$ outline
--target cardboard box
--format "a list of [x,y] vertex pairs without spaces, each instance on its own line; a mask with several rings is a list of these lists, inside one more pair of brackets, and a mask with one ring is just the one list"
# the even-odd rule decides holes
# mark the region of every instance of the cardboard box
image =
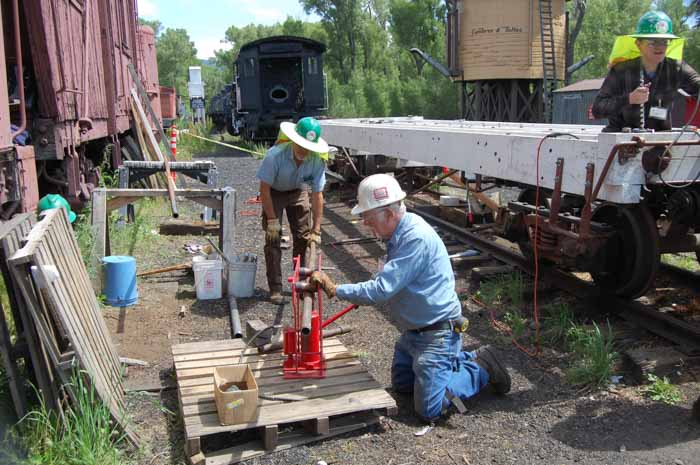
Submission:
[[[248,365],[233,365],[231,366],[216,367],[214,371],[214,386],[215,400],[220,423],[224,425],[228,425],[251,422],[257,418],[258,388],[254,375]],[[232,392],[225,392],[231,385],[235,385],[240,389]]]

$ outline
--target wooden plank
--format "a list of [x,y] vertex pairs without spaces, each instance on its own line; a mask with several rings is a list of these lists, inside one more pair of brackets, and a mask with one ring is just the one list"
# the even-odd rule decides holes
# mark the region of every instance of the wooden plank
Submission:
[[[310,390],[301,390],[297,393],[280,393],[268,398],[261,398],[257,401],[259,409],[267,408],[272,405],[284,403],[291,403],[324,397],[360,392],[373,389],[380,389],[381,387],[369,374],[365,373],[349,379],[343,378],[335,380],[336,385],[325,386]],[[212,396],[210,401],[202,401],[189,405],[185,405],[181,410],[186,424],[201,424],[199,418],[204,415],[217,413],[217,408]]]
[[[226,356],[189,361],[179,362],[175,364],[176,370],[195,368],[241,364],[257,365],[263,363],[267,360],[281,360],[285,358],[282,356],[271,357],[266,359],[256,355],[245,355],[242,359],[238,356]],[[348,357],[348,353],[342,348],[336,348],[325,352],[327,361]]]
[[272,452],[278,452],[302,445],[336,436],[368,427],[378,422],[378,417],[371,413],[349,415],[338,419],[331,419],[331,425],[328,433],[321,436],[316,436],[297,430],[279,434],[276,449],[268,451],[261,447],[259,440],[248,442],[215,452],[207,454],[206,459],[207,465],[227,465],[249,460]]
[[[200,360],[212,359],[224,357],[235,358],[241,356],[241,349],[245,353],[244,357],[255,357],[256,359],[285,358],[284,354],[280,351],[267,354],[259,354],[256,348],[252,347],[243,349],[245,346],[241,339],[232,339],[232,341],[239,341],[238,347],[229,347],[221,348],[213,342],[208,351],[194,352],[185,354],[173,355],[173,360],[176,365],[181,362]],[[324,353],[337,353],[339,346],[343,348],[339,350],[346,353],[346,350],[340,341],[334,338],[324,340]],[[237,364],[237,361],[232,362]]]
[[[227,259],[233,259],[235,252],[234,241],[236,224],[237,198],[236,191],[231,188],[224,188],[223,203],[223,209],[221,215],[220,241],[219,246]],[[224,274],[228,277],[228,272]]]
[[[81,368],[90,374],[90,382],[108,407],[115,420],[120,423],[131,441],[137,443],[138,439],[129,426],[122,423],[124,410],[120,371],[117,354],[112,345],[94,295],[68,220],[62,208],[48,212],[39,233],[30,236],[30,242],[16,254],[37,266],[35,276],[43,294],[47,296],[47,302],[58,316],[62,326],[66,331]],[[48,265],[55,266],[58,271],[58,277],[53,282],[48,278],[44,268]],[[15,263],[14,256],[11,262],[17,266],[23,265],[23,260]],[[27,254],[27,250],[32,250],[32,255]]]
[[135,90],[132,87],[131,94],[137,110],[136,115],[140,118],[141,122],[146,129],[146,141],[150,144],[150,148],[154,151],[160,161],[164,163],[166,188],[168,192],[168,196],[170,200],[173,217],[178,218],[178,213],[174,191],[176,187],[171,175],[170,168],[170,160],[162,154],[160,147],[153,134],[139,98]]
[[[52,224],[44,238],[44,244],[46,251],[44,258],[50,264],[57,266],[59,271],[59,279],[56,284],[63,286],[63,292],[73,305],[68,311],[77,315],[77,326],[90,343],[91,350],[95,350],[99,362],[114,389],[121,398],[123,390],[121,383],[121,366],[100,311],[97,301],[92,289],[76,243],[68,223],[58,218],[56,222]],[[100,355],[105,355],[104,361]]]
[[162,235],[213,235],[218,234],[220,229],[219,222],[215,221],[194,221],[175,219],[169,219],[159,224],[159,233]]
[[331,399],[319,398],[296,402],[272,405],[264,409],[260,409],[258,418],[253,422],[236,425],[220,425],[217,414],[203,415],[198,418],[199,424],[185,425],[186,437],[199,437],[227,431],[236,431],[256,427],[302,421],[318,417],[340,415],[365,410],[378,409],[395,406],[395,401],[382,389],[349,393],[335,397]]
[[[281,373],[282,365],[280,360],[267,360],[250,367],[257,379],[272,376],[277,376],[277,373]],[[177,379],[182,383],[184,380],[188,380],[200,378],[209,378],[212,376],[215,366],[209,366],[208,367],[180,370],[176,372]],[[327,361],[327,370],[332,370],[340,367],[344,367],[352,365],[357,365],[360,363],[357,358],[349,354],[344,358],[335,358],[331,361]]]
[[102,287],[102,273],[100,273],[103,258],[109,254],[108,234],[107,201],[106,193],[104,189],[95,189],[92,194],[91,228],[95,243],[90,259],[93,266],[96,271],[92,281],[93,288],[96,293],[101,293]]
[[[107,193],[108,197],[165,197],[169,195],[167,189],[139,189],[131,188],[129,189],[104,189]],[[219,197],[224,195],[225,191],[222,189],[189,189],[177,189],[174,191],[177,196],[188,198],[209,197]]]
[[31,213],[16,216],[8,222],[0,225],[0,238],[1,252],[0,263],[15,322],[15,327],[18,331],[18,336],[24,339],[29,351],[29,357],[37,382],[39,390],[47,407],[51,409],[57,408],[57,401],[52,380],[53,376],[49,369],[48,356],[32,322],[32,318],[27,308],[28,304],[25,300],[21,290],[9,265],[8,261],[22,246],[21,241],[31,230],[36,221],[35,214]]
[[173,355],[179,355],[202,352],[203,351],[222,350],[226,350],[234,348],[242,349],[245,347],[245,343],[240,339],[227,339],[229,340],[205,341],[192,342],[179,344],[171,346],[171,351]]

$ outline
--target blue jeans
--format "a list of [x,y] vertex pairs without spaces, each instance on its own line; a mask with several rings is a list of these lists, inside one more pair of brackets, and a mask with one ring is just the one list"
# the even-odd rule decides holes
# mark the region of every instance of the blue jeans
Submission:
[[446,392],[465,400],[477,394],[489,381],[488,373],[473,361],[474,354],[461,350],[461,334],[448,330],[421,332],[405,331],[396,342],[392,367],[392,385],[395,391],[405,393],[413,393],[416,413],[429,422],[439,417],[444,407],[450,405]]

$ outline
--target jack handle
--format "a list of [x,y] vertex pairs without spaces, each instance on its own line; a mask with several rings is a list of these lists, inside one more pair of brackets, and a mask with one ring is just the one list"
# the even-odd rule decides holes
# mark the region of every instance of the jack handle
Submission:
[[347,313],[352,310],[358,308],[358,304],[351,304],[351,305],[333,315],[327,319],[322,323],[321,328],[324,328],[333,322]]

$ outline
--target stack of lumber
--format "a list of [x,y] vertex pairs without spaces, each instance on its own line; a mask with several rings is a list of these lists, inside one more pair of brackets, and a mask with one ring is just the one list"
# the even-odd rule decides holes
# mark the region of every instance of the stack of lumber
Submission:
[[[32,214],[20,216],[1,230],[0,241],[3,257],[3,276],[11,298],[12,312],[21,345],[28,347],[25,366],[30,366],[41,395],[47,406],[61,413],[66,401],[75,403],[76,397],[72,382],[75,376],[81,376],[109,409],[114,421],[118,423],[131,441],[136,444],[138,439],[125,420],[124,397],[120,361],[109,334],[65,210],[60,208],[46,211],[45,215],[36,225]],[[5,362],[10,359],[10,371],[15,378],[11,381],[13,397],[21,395],[24,383],[16,369],[16,357],[2,357]],[[17,356],[19,346],[9,347],[9,353]],[[0,333],[7,334],[3,318]]]

